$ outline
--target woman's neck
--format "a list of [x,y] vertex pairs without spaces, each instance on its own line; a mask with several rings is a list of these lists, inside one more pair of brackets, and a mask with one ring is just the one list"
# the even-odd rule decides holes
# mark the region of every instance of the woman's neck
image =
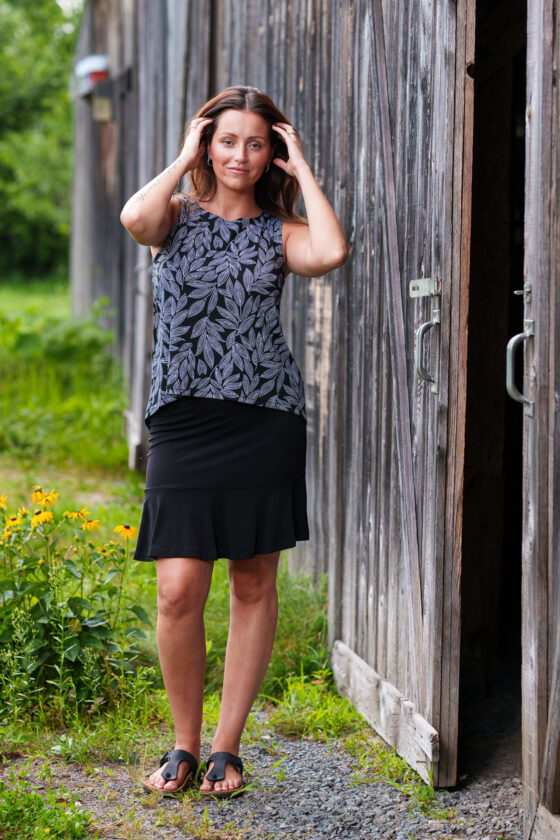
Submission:
[[238,218],[259,216],[262,210],[255,201],[254,192],[241,193],[217,188],[215,193],[211,199],[205,201],[199,200],[199,204],[204,209],[227,220],[233,220]]

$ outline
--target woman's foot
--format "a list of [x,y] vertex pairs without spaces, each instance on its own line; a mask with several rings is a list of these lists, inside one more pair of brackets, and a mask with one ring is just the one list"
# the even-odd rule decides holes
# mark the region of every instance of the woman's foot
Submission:
[[[233,753],[216,751],[211,754],[208,761],[208,769],[200,788],[201,792],[206,794],[223,795],[230,795],[244,786],[243,777],[243,765],[241,759]],[[223,777],[216,779],[212,779],[212,775]]]
[[[183,789],[190,778],[194,776],[197,770],[198,762],[194,755],[180,748],[176,748],[168,752],[163,756],[161,766],[148,777],[146,778],[144,783],[145,789],[160,790],[164,792],[172,793]],[[174,778],[165,778],[166,775],[176,776]]]

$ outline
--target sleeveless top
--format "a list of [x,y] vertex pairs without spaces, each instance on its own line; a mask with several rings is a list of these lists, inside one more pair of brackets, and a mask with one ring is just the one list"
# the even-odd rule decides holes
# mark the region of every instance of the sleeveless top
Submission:
[[291,412],[306,419],[304,388],[301,374],[283,335],[279,310],[284,278],[284,263],[281,220],[264,210],[260,216],[229,221],[203,209],[191,197],[179,196],[181,203],[177,220],[153,260],[152,275],[154,317],[153,328],[152,381],[145,417],[146,421],[162,406],[182,396],[207,397],[244,402]]

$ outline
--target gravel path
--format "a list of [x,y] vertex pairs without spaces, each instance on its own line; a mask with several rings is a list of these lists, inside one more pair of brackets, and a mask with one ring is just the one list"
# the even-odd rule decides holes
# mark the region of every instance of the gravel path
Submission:
[[[274,755],[261,744],[244,747],[243,756],[257,788],[232,801],[200,801],[189,795],[176,799],[159,799],[143,794],[126,767],[103,764],[89,768],[66,764],[55,758],[51,766],[53,775],[75,794],[85,809],[91,811],[104,827],[102,836],[110,840],[130,839],[171,840],[203,838],[207,840],[264,840],[287,837],[299,840],[318,840],[329,837],[350,840],[412,840],[458,838],[521,840],[521,780],[505,770],[508,760],[498,748],[500,771],[491,778],[481,769],[467,776],[457,789],[437,792],[438,807],[457,809],[451,820],[432,819],[413,812],[409,798],[388,784],[353,784],[355,763],[342,747],[273,736]],[[0,770],[2,777],[23,760],[17,759]],[[41,761],[36,760],[31,771],[31,780],[37,780]],[[491,760],[496,765],[496,752]]]
[[[39,780],[44,759],[35,759],[30,770],[30,782],[54,789],[56,777],[103,826],[102,836],[108,840],[261,840],[288,838],[296,840],[320,840],[327,837],[348,840],[411,840],[467,838],[474,840],[522,840],[521,779],[521,707],[518,672],[491,697],[483,701],[464,703],[460,724],[458,787],[439,791],[433,808],[456,809],[450,820],[435,819],[419,814],[411,800],[388,783],[356,784],[357,762],[337,743],[326,745],[304,740],[291,740],[270,732],[261,736],[261,741],[244,747],[241,753],[254,789],[231,801],[201,800],[189,793],[175,800],[144,794],[134,777],[136,770],[104,763],[88,767],[67,764],[58,759],[49,760],[53,779],[46,783]],[[14,756],[0,768],[0,778],[28,762]],[[210,744],[204,744],[202,754],[207,756]]]

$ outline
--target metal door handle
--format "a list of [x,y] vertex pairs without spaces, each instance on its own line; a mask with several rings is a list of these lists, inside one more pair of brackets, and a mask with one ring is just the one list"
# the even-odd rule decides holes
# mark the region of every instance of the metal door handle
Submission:
[[533,416],[534,406],[534,402],[530,400],[521,393],[516,386],[515,381],[515,353],[517,346],[530,337],[534,335],[534,320],[526,319],[524,322],[524,332],[513,336],[509,341],[507,346],[506,365],[506,389],[509,396],[514,400],[524,405],[524,412],[529,416]]
[[425,368],[423,362],[423,340],[426,333],[433,327],[440,324],[440,310],[434,310],[432,314],[432,320],[424,323],[418,328],[415,338],[415,364],[417,373],[419,377],[431,383],[431,392],[438,394],[438,382]]

